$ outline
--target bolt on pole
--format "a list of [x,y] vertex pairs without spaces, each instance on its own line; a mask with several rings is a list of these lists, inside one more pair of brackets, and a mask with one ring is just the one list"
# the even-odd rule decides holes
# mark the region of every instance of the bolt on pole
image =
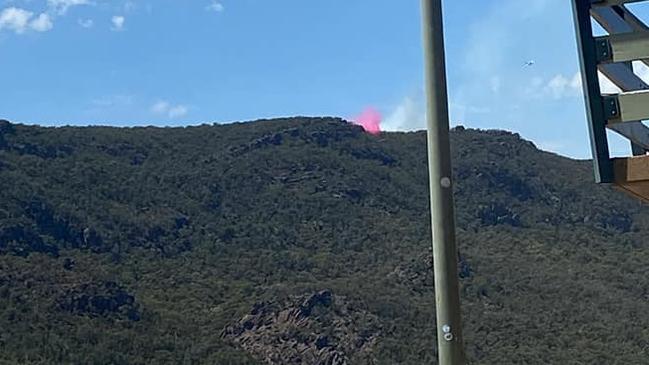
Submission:
[[457,265],[457,252],[455,238],[455,223],[450,148],[449,119],[445,57],[441,0],[422,0],[423,31],[427,102],[428,153],[431,210],[431,221],[433,245],[438,351],[440,365],[465,365],[465,360],[462,332]]

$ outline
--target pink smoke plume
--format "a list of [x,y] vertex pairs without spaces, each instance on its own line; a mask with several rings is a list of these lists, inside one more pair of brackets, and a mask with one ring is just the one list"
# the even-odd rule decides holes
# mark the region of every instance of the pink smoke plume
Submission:
[[371,107],[368,107],[359,115],[353,119],[353,123],[362,126],[368,133],[376,135],[380,134],[381,130],[381,126],[380,126],[382,118],[381,114],[375,109]]

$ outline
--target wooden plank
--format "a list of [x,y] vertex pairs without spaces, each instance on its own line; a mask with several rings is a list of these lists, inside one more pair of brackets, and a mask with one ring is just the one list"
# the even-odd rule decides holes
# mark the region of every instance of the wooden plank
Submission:
[[614,187],[644,202],[645,203],[649,203],[649,181],[642,181],[638,182],[622,184],[615,183]]
[[618,103],[619,109],[616,117],[609,117],[608,122],[613,123],[627,122],[645,120],[649,119],[649,90],[639,90],[641,91],[627,92],[615,95]]
[[641,60],[649,58],[649,31],[643,31],[641,32],[636,32],[615,34],[603,37],[597,37],[597,40],[607,39],[609,40],[612,52],[612,58],[609,62],[624,62],[637,60]]
[[641,19],[636,16],[627,8],[623,6],[616,7],[599,7],[591,9],[591,14],[609,34],[624,33],[634,31],[644,31],[649,30],[649,28]]
[[649,150],[649,129],[642,122],[634,121],[636,122],[616,123],[608,124],[607,128],[616,132],[617,133],[630,140],[632,143],[641,147],[645,150]]
[[624,158],[614,158],[613,160],[615,175],[615,183],[629,183],[641,181],[649,181],[649,155],[644,156],[640,156]]
[[645,89],[649,89],[649,86],[628,67],[625,63],[611,63],[599,65],[600,72],[623,91],[632,91]]
[[591,16],[598,22],[600,26],[610,34],[633,32],[634,28],[618,13],[611,7],[599,7],[591,9]]
[[647,0],[598,0],[600,1],[595,0],[591,2],[593,7],[600,6],[612,6],[621,5],[629,3],[633,3],[638,2],[645,1]]
[[624,158],[617,158],[613,159],[615,175],[615,186],[627,193],[648,203],[649,203],[649,155]]

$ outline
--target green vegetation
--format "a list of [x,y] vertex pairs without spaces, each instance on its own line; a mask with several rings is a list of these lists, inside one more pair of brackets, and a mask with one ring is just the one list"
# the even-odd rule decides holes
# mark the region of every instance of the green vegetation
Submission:
[[[425,133],[385,133],[376,137],[335,118],[293,118],[240,124],[170,128],[46,128],[0,123],[0,364],[294,364],[315,362],[298,356],[280,362],[272,356],[293,351],[282,346],[331,349],[330,355],[353,364],[435,364],[434,309],[430,249]],[[456,129],[452,131],[463,308],[468,358],[475,364],[644,364],[649,354],[649,241],[649,209],[609,187],[593,185],[590,162],[572,160],[537,150],[534,145],[509,132]],[[314,293],[326,293],[326,300],[312,300]]]

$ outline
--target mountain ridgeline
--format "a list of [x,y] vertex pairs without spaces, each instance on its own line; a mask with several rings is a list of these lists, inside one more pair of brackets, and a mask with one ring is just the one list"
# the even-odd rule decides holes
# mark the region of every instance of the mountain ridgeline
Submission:
[[[370,134],[340,119],[300,117],[223,125],[205,125],[183,128],[40,127],[0,122],[0,364],[436,364],[433,288],[425,132]],[[590,162],[573,160],[538,150],[534,144],[508,132],[457,128],[451,132],[452,138],[461,289],[466,350],[471,364],[646,364],[649,353],[649,208],[612,188],[593,184]]]

